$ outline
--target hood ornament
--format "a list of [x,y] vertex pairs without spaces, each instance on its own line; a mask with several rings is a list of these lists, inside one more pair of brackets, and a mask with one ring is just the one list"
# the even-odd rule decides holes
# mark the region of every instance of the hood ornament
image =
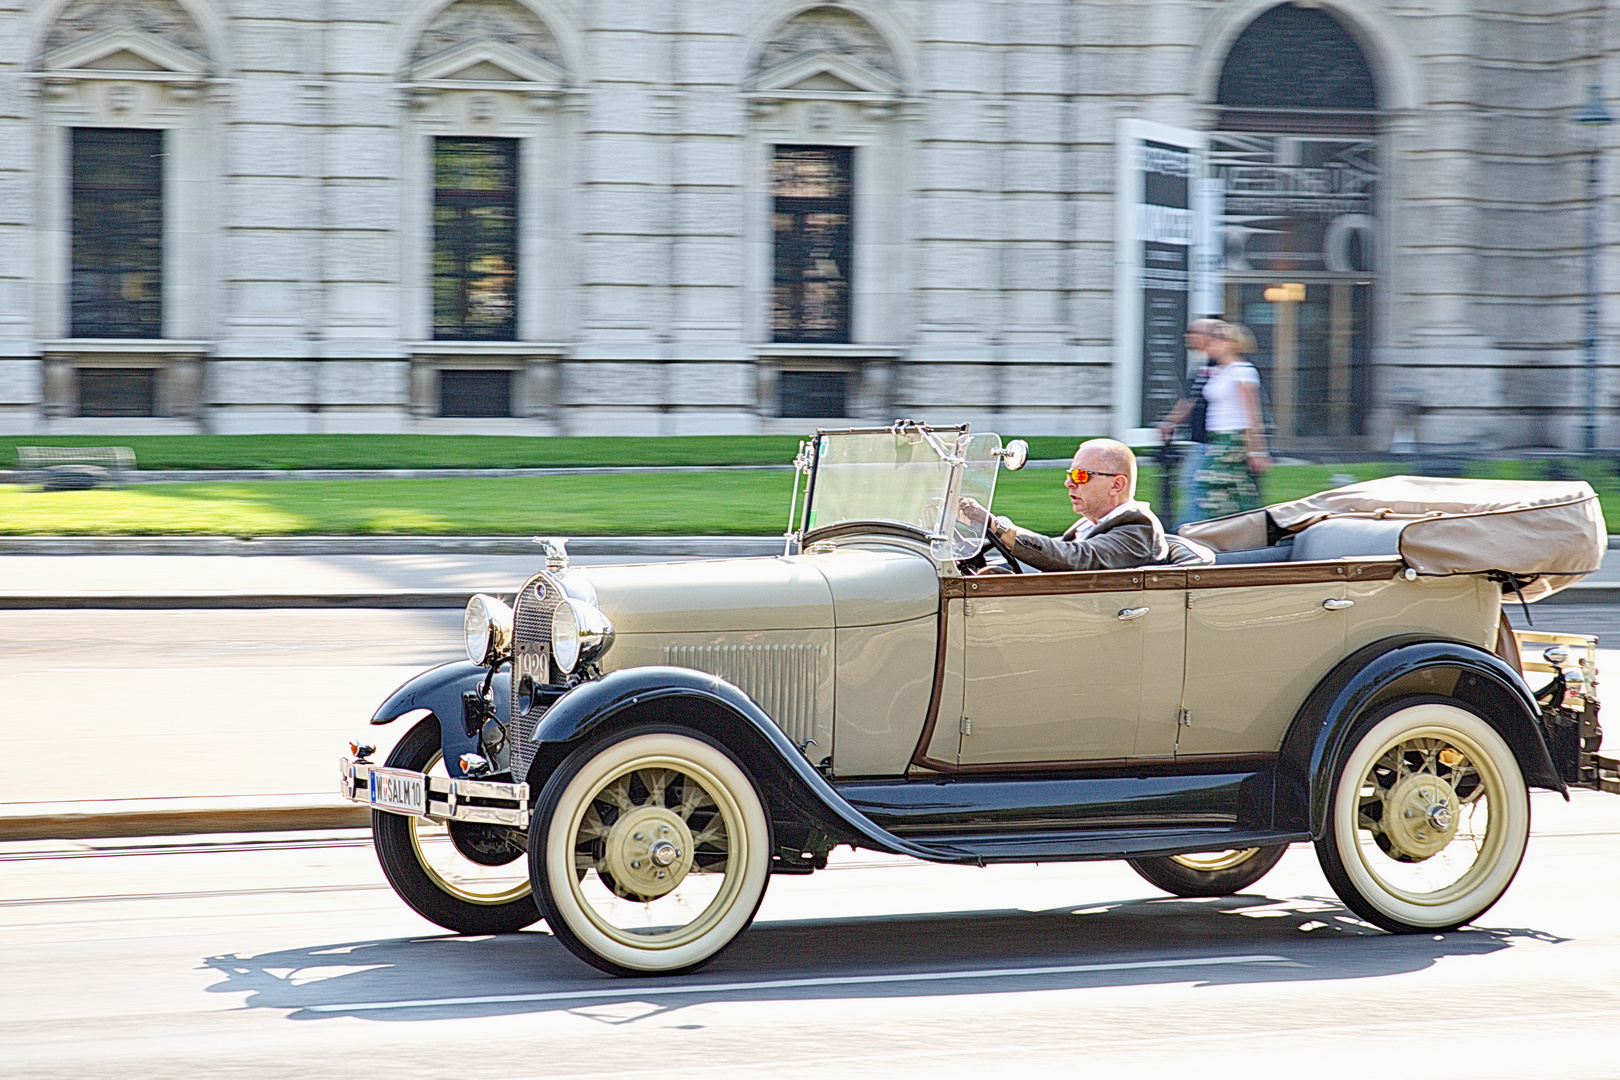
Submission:
[[532,541],[542,545],[546,560],[546,568],[553,572],[560,572],[567,569],[569,565],[569,557],[566,546],[568,539],[557,537],[545,537],[535,536]]

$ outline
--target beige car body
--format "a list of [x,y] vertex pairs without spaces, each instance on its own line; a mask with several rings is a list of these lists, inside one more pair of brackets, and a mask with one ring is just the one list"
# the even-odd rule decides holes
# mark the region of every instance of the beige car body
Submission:
[[1500,621],[1500,589],[1480,574],[1406,580],[1398,556],[1315,562],[966,577],[936,563],[920,544],[867,536],[814,555],[577,569],[617,631],[604,670],[666,664],[705,671],[738,686],[823,770],[838,777],[1044,769],[1273,754],[1310,690],[1346,655],[1381,638],[1414,633],[1497,649]]

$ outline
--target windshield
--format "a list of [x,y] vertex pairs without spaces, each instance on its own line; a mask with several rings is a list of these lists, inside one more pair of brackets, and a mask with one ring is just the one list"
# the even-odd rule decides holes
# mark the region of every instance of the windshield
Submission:
[[[973,435],[955,428],[931,430],[932,440],[920,429],[910,427],[900,430],[828,433],[819,434],[816,446],[814,478],[805,520],[806,532],[848,522],[892,523],[917,529],[930,538],[937,557],[961,559],[975,555],[984,541],[985,521],[971,524],[955,512],[957,496],[970,496],[988,508],[993,497],[999,461],[1000,437],[994,434]],[[941,451],[961,459],[958,467],[943,457]]]

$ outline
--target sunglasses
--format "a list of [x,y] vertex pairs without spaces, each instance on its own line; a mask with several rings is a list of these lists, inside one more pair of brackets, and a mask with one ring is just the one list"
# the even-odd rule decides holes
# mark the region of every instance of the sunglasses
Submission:
[[1072,468],[1067,471],[1067,478],[1074,486],[1082,486],[1089,482],[1093,476],[1120,476],[1125,474],[1087,470],[1082,468]]

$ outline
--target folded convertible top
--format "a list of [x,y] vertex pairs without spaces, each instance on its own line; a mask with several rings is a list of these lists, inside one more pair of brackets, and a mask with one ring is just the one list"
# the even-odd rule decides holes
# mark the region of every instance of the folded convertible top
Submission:
[[[1599,569],[1608,543],[1598,496],[1586,482],[1530,482],[1395,476],[1346,486],[1249,512],[1181,526],[1179,533],[1220,551],[1263,548],[1331,519],[1365,519],[1407,523],[1398,531],[1398,553],[1414,570],[1431,576],[1499,571],[1519,580],[1526,600],[1540,599]],[[1383,554],[1387,551],[1345,551],[1343,556]]]

